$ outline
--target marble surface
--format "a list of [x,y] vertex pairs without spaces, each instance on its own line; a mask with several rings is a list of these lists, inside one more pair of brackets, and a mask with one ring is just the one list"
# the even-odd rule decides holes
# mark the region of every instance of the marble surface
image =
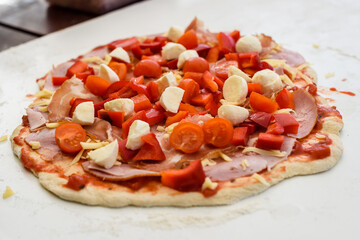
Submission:
[[[25,96],[38,90],[34,80],[44,74],[53,66],[88,51],[93,47],[118,38],[166,31],[172,25],[187,25],[196,15],[213,31],[238,29],[244,34],[264,32],[286,47],[300,52],[318,73],[321,91],[343,114],[345,126],[341,134],[344,145],[344,152],[338,164],[330,171],[310,176],[296,177],[285,181],[260,194],[229,206],[186,208],[140,208],[130,207],[118,209],[85,206],[60,200],[42,188],[35,177],[23,168],[21,164],[12,153],[9,142],[0,143],[0,193],[9,184],[16,194],[8,199],[0,199],[0,239],[68,239],[142,239],[146,237],[152,239],[218,239],[223,238],[234,239],[358,239],[360,232],[360,163],[358,155],[359,118],[360,62],[359,31],[355,31],[360,23],[360,2],[355,0],[330,1],[242,0],[197,0],[155,0],[141,2],[75,26],[46,36],[0,53],[0,136],[9,135],[19,123],[25,107],[31,102]],[[352,97],[347,95],[328,91],[331,86],[339,90],[355,92],[356,96]],[[335,73],[331,78],[324,77],[329,73]],[[314,48],[312,44],[317,44],[320,48]]]

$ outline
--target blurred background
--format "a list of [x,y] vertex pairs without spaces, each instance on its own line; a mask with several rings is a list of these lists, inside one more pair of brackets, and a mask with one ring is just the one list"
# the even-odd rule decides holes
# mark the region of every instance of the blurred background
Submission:
[[105,13],[128,5],[139,1],[141,0],[0,0],[0,52],[9,48],[42,36],[88,20]]

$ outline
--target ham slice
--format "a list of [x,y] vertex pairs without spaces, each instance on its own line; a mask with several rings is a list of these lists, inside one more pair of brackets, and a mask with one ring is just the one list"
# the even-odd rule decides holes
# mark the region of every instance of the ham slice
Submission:
[[259,41],[260,40],[262,48],[262,50],[259,55],[261,56],[261,57],[266,55],[270,53],[272,50],[277,44],[273,41],[272,37],[268,36],[264,34],[262,34],[258,36]]
[[272,54],[270,58],[275,59],[282,59],[286,60],[287,64],[293,67],[296,67],[306,62],[303,56],[296,52],[285,49],[281,50],[283,51],[273,54]]
[[315,98],[309,93],[303,89],[299,89],[295,91],[294,90],[293,96],[294,94],[295,113],[294,118],[299,122],[299,126],[298,133],[296,134],[290,134],[288,135],[294,137],[299,138],[303,138],[310,134],[316,123],[318,114],[317,113],[317,106],[315,100]]
[[71,107],[69,103],[72,98],[74,97],[78,98],[82,98],[92,100],[96,103],[101,101],[102,99],[96,96],[86,89],[82,81],[78,79],[72,79],[64,82],[58,90],[54,94],[52,98],[51,102],[48,107],[49,115],[49,121],[58,121],[63,119],[68,116]]
[[47,120],[43,115],[42,113],[34,110],[35,109],[27,108],[26,111],[30,128],[32,130],[33,130],[42,126],[47,122]]
[[56,155],[61,154],[61,151],[57,144],[55,140],[55,129],[52,129],[44,128],[36,132],[31,133],[25,138],[25,142],[29,144],[32,141],[36,141],[40,143],[40,148],[36,150],[41,156],[44,160],[49,161],[53,160],[54,159]]
[[152,171],[140,169],[133,168],[131,167],[127,164],[123,164],[116,166],[111,167],[113,168],[107,169],[97,165],[94,162],[88,161],[82,163],[82,165],[85,171],[90,173],[104,180],[113,181],[123,181],[138,177],[143,177],[160,176],[160,174],[161,173]]
[[[286,159],[291,152],[293,147],[295,143],[295,139],[290,137],[285,137],[284,142],[280,150],[286,152],[286,155],[283,157],[277,157],[266,155],[261,155],[254,153],[244,154],[241,152],[237,152],[231,157],[233,160],[229,162],[222,161],[218,161],[216,165],[212,166],[208,166],[204,167],[205,175],[209,177],[211,180],[218,181],[226,181],[237,178],[250,175],[261,171],[266,169],[270,169],[277,164],[282,161]],[[244,160],[246,160],[249,166],[244,168],[241,163]]]
[[185,30],[185,32],[190,30],[194,30],[196,32],[198,39],[200,43],[206,43],[210,42],[213,43],[217,43],[218,41],[216,37],[216,33],[213,33],[206,29],[203,22],[197,18],[195,17]]
[[50,91],[54,91],[58,89],[60,87],[58,86],[54,86],[52,83],[52,76],[57,76],[61,77],[66,76],[67,71],[70,66],[74,64],[74,61],[70,61],[60,64],[54,68],[46,75],[45,79],[45,83],[44,88],[50,90]]
[[95,118],[95,120],[93,124],[92,125],[84,126],[84,128],[87,132],[96,137],[100,140],[104,141],[105,140],[111,140],[112,138],[112,128],[111,124],[107,121],[97,118]]

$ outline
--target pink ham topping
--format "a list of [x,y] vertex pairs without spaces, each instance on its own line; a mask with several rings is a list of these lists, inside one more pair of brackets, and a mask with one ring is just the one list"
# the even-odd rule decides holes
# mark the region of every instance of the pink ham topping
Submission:
[[317,106],[315,100],[315,99],[311,94],[301,88],[293,93],[294,97],[295,111],[295,116],[294,114],[295,119],[299,122],[299,126],[298,133],[296,134],[288,135],[298,138],[303,138],[310,134],[316,123],[318,114],[317,113]]
[[213,33],[206,29],[203,22],[201,21],[195,17],[191,23],[188,26],[185,31],[193,30],[196,32],[199,42],[208,42],[217,43],[216,33]]
[[42,157],[45,160],[50,161],[54,159],[54,158],[57,154],[61,154],[61,151],[57,144],[55,140],[55,129],[51,129],[45,128],[44,129],[31,133],[25,138],[25,142],[29,144],[30,142],[35,141],[40,143],[40,148],[36,150]]
[[35,111],[34,109],[28,108],[27,107],[26,112],[27,114],[30,127],[31,130],[33,130],[44,125],[45,124],[47,120],[46,119],[41,112]]
[[133,168],[131,167],[127,164],[123,164],[116,166],[111,167],[113,168],[107,169],[99,166],[93,162],[89,161],[82,163],[84,170],[104,180],[115,181],[123,181],[138,177],[160,176],[159,172],[150,171],[146,170]]
[[74,97],[78,98],[82,98],[92,100],[96,103],[102,101],[102,99],[96,96],[86,89],[82,81],[78,79],[71,79],[73,80],[68,80],[64,82],[61,86],[54,94],[52,98],[51,102],[48,107],[49,115],[49,121],[58,121],[63,119],[68,116],[71,107],[69,103],[72,98]]
[[44,88],[48,90],[53,91],[57,90],[60,87],[58,86],[54,86],[52,82],[52,78],[53,76],[60,77],[66,76],[66,75],[68,68],[74,64],[74,61],[70,61],[60,64],[54,68],[46,75],[45,79],[45,83]]
[[97,118],[95,118],[95,120],[93,124],[92,125],[84,126],[84,129],[89,133],[92,135],[94,135],[98,139],[103,141],[106,140],[110,140],[112,137],[112,128],[111,124],[107,121]]
[[299,53],[285,49],[281,50],[283,51],[271,55],[271,58],[276,59],[282,59],[286,60],[287,64],[288,64],[293,67],[296,67],[306,62],[302,55],[299,54]]

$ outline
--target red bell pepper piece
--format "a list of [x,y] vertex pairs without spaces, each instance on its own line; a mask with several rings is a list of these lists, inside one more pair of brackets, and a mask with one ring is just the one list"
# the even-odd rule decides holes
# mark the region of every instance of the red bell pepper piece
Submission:
[[129,131],[129,129],[131,125],[135,120],[139,120],[146,121],[146,115],[144,110],[138,112],[137,113],[125,121],[122,125],[122,137],[123,139],[127,138]]
[[167,37],[163,36],[156,36],[154,39],[155,42],[160,42],[161,44],[161,46],[167,45],[166,44],[169,40]]
[[178,86],[184,90],[185,90],[182,100],[182,101],[186,103],[190,103],[192,98],[198,94],[199,94],[200,87],[198,83],[195,81],[191,79],[186,79],[186,78],[181,81],[180,82]]
[[218,113],[218,109],[219,107],[217,103],[212,100],[210,101],[205,105],[205,109],[209,111],[209,112],[212,116],[216,116]]
[[229,36],[233,38],[234,42],[236,43],[240,37],[240,32],[237,30],[232,31],[234,32],[229,33]]
[[192,105],[190,104],[184,103],[180,103],[179,110],[180,111],[185,111],[191,114],[199,114],[198,110]]
[[172,60],[167,62],[167,67],[168,65],[169,69],[177,69],[177,65],[178,59],[174,59]]
[[226,80],[228,77],[228,69],[231,65],[232,66],[238,67],[238,62],[236,61],[223,61],[221,60],[217,62],[215,66],[215,75],[220,78],[224,80]]
[[261,65],[260,58],[258,52],[251,52],[249,53],[239,53],[238,56],[238,60],[239,68],[243,69],[248,68],[256,68],[260,70],[261,69]]
[[245,146],[246,146],[248,141],[249,135],[249,129],[246,127],[236,127],[238,128],[234,128],[234,131],[232,141],[231,141],[233,145],[238,146],[238,145]]
[[214,46],[216,47],[212,47],[208,52],[207,57],[206,55],[206,60],[210,63],[214,63],[218,61],[220,53],[220,51],[218,47],[219,46]]
[[271,113],[277,110],[278,108],[278,104],[270,99],[256,92],[252,92],[250,95],[250,105],[254,110],[259,111],[270,113]]
[[260,133],[255,147],[268,150],[280,150],[285,138],[283,135],[277,135],[265,133]]
[[201,93],[197,95],[191,99],[191,103],[195,105],[202,106],[204,106],[213,99],[213,95],[210,93]]
[[69,79],[70,78],[77,73],[85,72],[84,71],[88,69],[88,64],[82,61],[78,60],[71,66],[70,66],[68,70],[67,71],[66,75]]
[[119,127],[123,127],[122,126],[124,119],[125,114],[124,112],[108,111],[107,112],[107,113],[111,121],[112,125]]
[[[209,71],[205,71],[203,75],[203,87],[211,92],[215,92],[220,88],[215,80],[215,76],[211,73]],[[220,81],[221,83],[223,82],[221,81]]]
[[198,41],[196,33],[194,30],[190,30],[186,32],[178,39],[178,43],[182,44],[186,49],[191,49],[195,48],[198,44]]
[[155,61],[161,66],[167,66],[167,60],[161,57],[163,56],[159,55],[155,55],[149,56],[143,55],[141,59],[141,60],[145,59],[149,59]]
[[87,77],[91,75],[94,75],[94,71],[93,68],[89,68],[89,69],[83,72],[77,73],[75,74],[76,78],[77,78],[83,81],[84,82],[86,82]]
[[59,76],[52,76],[52,82],[54,86],[59,86],[63,84],[63,82],[64,82],[69,79],[68,77],[64,76],[65,77]]
[[203,43],[199,43],[194,50],[197,51],[198,55],[203,58],[207,58],[206,57],[211,47],[208,45]]
[[239,56],[239,54],[237,53],[229,53],[224,55],[227,62],[228,61],[234,61],[238,62]]
[[294,100],[293,93],[289,92],[286,88],[283,88],[279,93],[275,99],[280,108],[288,108],[295,109],[294,102]]
[[149,56],[154,54],[153,53],[150,49],[151,48],[148,48],[142,49],[139,44],[135,45],[131,48],[131,50],[134,56],[138,59],[142,59],[142,56],[147,55]]
[[261,70],[265,69],[274,70],[274,68],[268,63],[264,61],[261,61],[260,66],[261,64]]
[[139,94],[131,98],[133,100],[134,104],[134,108],[135,112],[137,112],[141,110],[146,110],[153,107],[150,101],[146,95],[142,94]]
[[118,47],[122,47],[125,51],[127,51],[131,50],[132,46],[139,44],[139,40],[135,37],[131,37],[133,38],[122,39],[114,41],[108,44],[108,48],[111,50],[113,50]]
[[78,105],[81,103],[90,101],[93,102],[92,100],[80,98],[75,98],[73,102],[72,100],[70,103],[71,107],[69,113],[69,117],[71,117],[72,119],[73,113]]
[[267,127],[266,133],[277,135],[280,135],[284,133],[284,127],[280,124],[277,122],[274,123],[268,126],[268,129]]
[[118,142],[119,149],[119,152],[123,160],[127,162],[131,161],[135,155],[136,155],[138,151],[136,150],[131,150],[127,148],[126,149],[126,145],[127,139],[124,139]]
[[151,126],[163,121],[163,120],[165,117],[164,112],[153,108],[152,108],[148,110],[147,110],[145,114],[146,120],[147,123]]
[[269,124],[272,117],[272,115],[268,113],[264,112],[257,112],[252,114],[251,114],[249,118],[252,121],[265,128],[267,128]]
[[205,174],[200,160],[196,160],[192,162],[187,168],[181,169],[174,169],[166,170],[161,173],[161,180],[162,184],[168,187],[181,191],[193,191],[200,190],[205,180]]
[[213,101],[218,104],[223,97],[222,91],[217,91],[213,93]]
[[141,138],[144,142],[144,144],[140,149],[139,151],[133,159],[134,161],[149,160],[158,161],[162,161],[166,159],[166,157],[162,150],[162,149],[154,133],[150,133],[141,137]]
[[153,42],[151,43],[140,43],[140,48],[144,49],[148,48],[150,49],[152,53],[159,53],[161,51],[162,47],[160,42]]
[[274,114],[275,121],[279,123],[284,129],[284,134],[288,134],[288,133],[292,134],[296,134],[298,132],[299,124],[298,122],[291,114],[287,113],[280,113],[278,114]]
[[146,86],[142,84],[133,84],[133,82],[130,86],[132,90],[139,94],[143,94],[147,96],[149,99],[150,97],[150,95],[148,91]]
[[114,98],[108,98],[104,100],[95,104],[94,103],[95,112],[95,116],[98,116],[98,111],[102,109],[104,109],[104,104],[109,101],[114,100]]
[[225,54],[236,51],[235,50],[235,42],[233,38],[227,34],[223,32],[221,32],[217,34],[218,44],[219,49],[222,54]]
[[124,88],[126,89],[130,89],[130,83],[129,81],[119,80],[121,81],[117,81],[113,83],[108,87],[106,91],[105,98],[106,98],[111,94],[117,92],[122,89]]
[[184,74],[184,79],[191,79],[195,81],[199,84],[200,87],[202,87],[202,81],[203,73],[195,72],[187,72],[185,73]]
[[111,122],[111,120],[108,114],[108,110],[107,112],[105,109],[100,109],[99,111],[98,109],[96,116],[101,119],[105,120],[109,122]]
[[[246,122],[242,123],[238,126],[241,127],[247,127],[248,129],[248,133],[249,135],[253,134],[256,130],[257,129],[257,125],[254,123],[249,122]],[[271,116],[270,117],[271,119]],[[270,119],[269,120],[270,122]]]
[[160,96],[159,88],[158,83],[154,82],[155,81],[151,81],[147,84],[146,89],[147,87],[147,91],[150,97],[151,102],[155,102],[155,101],[159,100]]
[[260,83],[247,83],[248,89],[247,97],[248,95],[249,97],[252,92],[256,92],[260,94],[262,94],[262,88]]
[[165,125],[166,127],[174,123],[179,122],[183,119],[187,117],[189,113],[190,112],[184,111],[179,111],[179,112],[174,115],[175,116],[169,117],[167,119]]

